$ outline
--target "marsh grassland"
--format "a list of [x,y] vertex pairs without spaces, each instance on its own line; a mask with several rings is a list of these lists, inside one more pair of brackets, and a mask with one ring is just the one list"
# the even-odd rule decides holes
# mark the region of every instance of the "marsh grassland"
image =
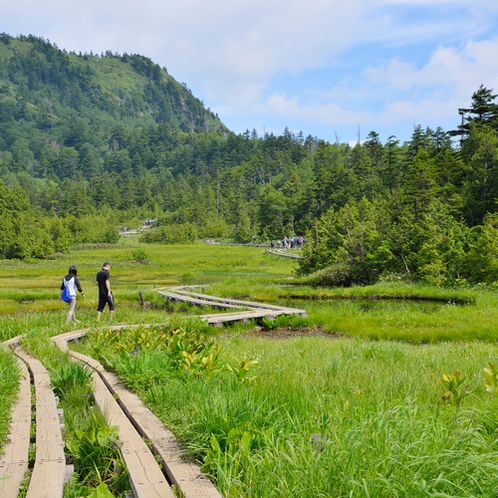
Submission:
[[[84,247],[50,261],[26,263],[0,262],[0,333],[3,340],[23,333],[25,346],[38,356],[54,363],[49,337],[69,330],[64,324],[65,306],[57,300],[59,283],[70,264],[76,264],[87,299],[77,301],[79,326],[93,329],[86,340],[74,347],[98,358],[121,377],[173,431],[227,497],[490,497],[498,494],[498,342],[498,299],[492,291],[451,290],[386,283],[367,288],[339,289],[313,289],[296,283],[293,275],[294,261],[269,255],[261,248],[202,245],[178,246],[144,246],[125,238],[117,246]],[[253,323],[222,329],[209,329],[192,317],[200,310],[166,303],[154,290],[165,285],[200,285],[206,293],[289,305],[308,310],[308,318],[292,318],[257,326]],[[97,295],[93,280],[104,260],[111,261],[111,281],[118,306],[115,323],[153,325],[151,330],[141,328],[112,333],[94,319]],[[2,384],[1,420],[7,420],[16,386],[12,356],[0,353],[1,382],[8,374],[11,383]],[[145,309],[140,306],[139,290],[151,306]],[[4,435],[7,424],[0,424]]]

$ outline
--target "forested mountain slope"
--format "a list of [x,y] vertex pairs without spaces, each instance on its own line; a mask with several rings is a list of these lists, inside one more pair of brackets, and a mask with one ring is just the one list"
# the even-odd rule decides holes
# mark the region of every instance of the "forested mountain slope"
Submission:
[[10,136],[6,118],[11,116],[20,128],[18,132],[38,130],[44,131],[61,145],[72,146],[91,141],[95,125],[101,133],[116,121],[135,126],[157,123],[166,123],[185,132],[222,130],[228,131],[214,114],[205,109],[201,102],[193,96],[186,86],[180,84],[164,70],[145,57],[138,55],[114,55],[109,51],[100,56],[62,52],[49,42],[33,36],[12,38],[3,33],[0,37],[1,112],[3,125],[4,140],[9,146],[16,136]]
[[115,242],[119,225],[133,226],[146,219],[155,218],[154,228],[144,235],[145,242],[189,242],[201,237],[220,237],[247,243],[255,233],[260,240],[278,239],[296,234],[307,237],[299,272],[313,275],[313,282],[343,285],[367,283],[382,279],[421,279],[439,285],[493,284],[498,281],[498,109],[493,91],[481,86],[472,96],[471,105],[454,111],[458,123],[458,113],[463,121],[451,131],[415,128],[411,140],[401,145],[394,135],[383,144],[375,130],[354,146],[327,142],[285,129],[280,137],[269,133],[260,138],[255,131],[235,136],[189,90],[144,56],[122,54],[67,54],[47,41],[32,36],[15,38],[2,34],[0,42],[0,257],[13,258],[43,257],[82,242]]

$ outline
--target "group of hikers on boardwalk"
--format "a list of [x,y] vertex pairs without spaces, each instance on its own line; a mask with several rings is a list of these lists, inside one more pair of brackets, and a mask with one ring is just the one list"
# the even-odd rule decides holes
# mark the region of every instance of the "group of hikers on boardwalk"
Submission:
[[[273,249],[276,247],[286,249],[301,249],[303,243],[307,241],[304,237],[298,236],[293,236],[289,237],[285,236],[280,240],[275,241],[272,239],[270,242],[270,248]],[[257,236],[253,235],[252,239],[255,246],[257,242]]]
[[295,236],[289,237],[285,236],[282,240],[277,240],[276,245],[273,239],[270,243],[271,249],[277,248],[289,249],[301,249],[302,245],[305,241],[304,237],[299,236]]
[[[69,307],[66,319],[66,323],[73,322],[78,323],[75,312],[77,291],[79,291],[83,299],[86,298],[77,275],[77,267],[73,265],[69,267],[68,273],[61,281],[59,300],[67,302]],[[101,315],[106,305],[109,307],[109,321],[111,321],[116,307],[112,291],[110,285],[110,262],[103,262],[102,269],[96,274],[96,285],[98,286],[99,296],[97,311],[97,320],[100,320]]]

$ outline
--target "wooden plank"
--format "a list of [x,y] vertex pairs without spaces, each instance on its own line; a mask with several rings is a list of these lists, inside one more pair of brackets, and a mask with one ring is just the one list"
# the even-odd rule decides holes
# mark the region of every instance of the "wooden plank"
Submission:
[[143,432],[145,437],[150,440],[157,453],[161,458],[170,481],[181,489],[184,498],[221,498],[220,494],[211,481],[202,472],[198,465],[183,459],[186,453],[181,447],[174,436],[141,401],[138,397],[126,389],[118,381],[111,381],[113,389],[127,408],[130,414]]
[[244,306],[222,303],[224,302],[217,302],[212,300],[195,298],[191,296],[181,295],[177,293],[166,291],[159,291],[159,294],[169,299],[174,300],[185,302],[201,306],[211,306],[227,308],[234,308],[239,309]]
[[28,469],[28,460],[30,440],[31,412],[31,392],[30,375],[24,362],[18,358],[18,361],[21,372],[20,381],[20,386],[16,402],[12,409],[10,431],[8,437],[9,441],[4,448],[4,453],[0,459],[0,479],[6,478],[0,481],[0,498],[9,498],[18,496],[20,484],[23,480]]
[[286,250],[280,250],[276,249],[278,250],[272,250],[268,251],[268,253],[273,255],[294,259],[305,259],[303,256],[295,253],[290,253],[282,252]]
[[[205,319],[210,325],[214,325],[233,322],[241,321],[243,322],[252,319],[259,319],[266,318],[271,320],[282,313],[276,311],[272,312],[268,310],[256,310],[246,314],[228,314],[212,315]],[[199,317],[202,319],[203,317]]]
[[[129,473],[130,482],[135,498],[175,498],[170,486],[150,450],[114,398],[97,371],[94,371],[93,377],[95,385],[94,392],[94,398],[97,405],[107,419],[109,424],[117,426],[119,430],[119,439],[122,444],[121,451],[123,458]],[[97,363],[94,359],[90,364],[94,369]],[[76,353],[70,352],[73,357],[83,356]]]
[[21,336],[16,336],[14,337],[1,343],[0,344],[4,349],[8,349],[14,347],[18,344],[21,339]]
[[142,436],[151,442],[156,452],[162,459],[169,481],[180,488],[185,498],[221,498],[220,494],[211,482],[201,471],[199,467],[192,462],[185,461],[182,457],[187,453],[182,449],[172,433],[162,423],[143,403],[138,397],[124,386],[116,375],[107,371],[95,360],[78,353],[70,351],[70,355],[88,364],[97,370],[104,379],[114,398],[117,398],[122,409]]
[[190,291],[178,288],[175,288],[175,293],[183,294],[187,295],[191,295],[195,297],[202,296],[207,300],[208,299],[214,302],[218,302],[239,305],[246,307],[250,309],[260,309],[279,310],[286,314],[295,314],[301,316],[307,316],[306,310],[302,310],[263,303],[254,302],[238,300],[226,298],[221,298],[204,294],[200,294],[191,292]]
[[80,329],[82,330],[71,331],[60,335],[55,338],[53,338],[63,342],[66,343],[69,341],[74,341],[83,337],[92,329]]
[[120,406],[124,413],[142,436],[149,440],[162,461],[166,473],[170,482],[180,488],[185,498],[221,498],[220,494],[210,480],[203,474],[198,465],[183,459],[185,452],[181,447],[174,436],[162,423],[142,402],[135,394],[130,391],[121,383],[116,375],[106,371],[98,361],[80,353],[69,350],[67,343],[68,334],[52,338],[64,351],[68,351],[73,359],[84,362],[94,370],[94,374],[109,390],[110,396],[109,401],[117,398]]
[[51,387],[49,375],[41,362],[19,349],[15,352],[27,363],[32,374],[35,388],[36,408],[36,446],[35,463],[29,486],[27,491],[26,498],[62,498],[64,485],[66,464],[59,417],[56,400]]
[[225,317],[228,319],[231,317],[243,317],[250,318],[254,315],[259,315],[261,313],[265,314],[265,316],[273,316],[281,313],[277,311],[272,312],[271,310],[260,310],[252,309],[252,310],[236,312],[220,313],[198,315],[199,318],[204,319],[208,319],[212,317],[216,318],[219,317]]

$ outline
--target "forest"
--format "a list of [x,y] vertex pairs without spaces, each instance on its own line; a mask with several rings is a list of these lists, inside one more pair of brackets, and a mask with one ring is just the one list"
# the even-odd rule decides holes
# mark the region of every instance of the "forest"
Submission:
[[455,110],[455,130],[415,127],[410,140],[401,144],[394,134],[383,144],[375,131],[353,146],[285,130],[281,134],[233,133],[188,88],[144,56],[112,53],[65,53],[49,41],[31,35],[14,37],[4,33],[0,35],[0,258],[30,259],[52,257],[82,243],[116,243],[120,228],[138,226],[144,219],[155,219],[154,228],[143,233],[144,243],[188,243],[205,238],[248,243],[255,234],[262,243],[298,234],[306,239],[297,273],[315,285],[340,285],[367,284],[382,280],[424,281],[438,286],[493,285],[498,279],[498,106],[494,92],[482,85],[469,97],[470,105]]

